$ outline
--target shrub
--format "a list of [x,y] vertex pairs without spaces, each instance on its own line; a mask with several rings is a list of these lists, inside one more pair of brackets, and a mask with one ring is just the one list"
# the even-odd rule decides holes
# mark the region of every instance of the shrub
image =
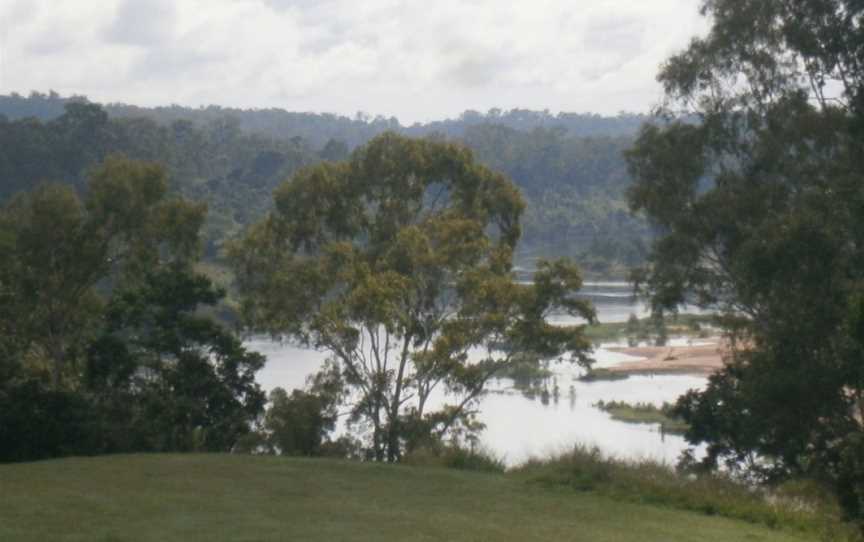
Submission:
[[552,458],[530,460],[513,471],[514,475],[524,479],[530,483],[568,487],[578,491],[594,491],[615,499],[687,510],[710,515],[717,515],[775,527],[788,527],[820,535],[826,540],[860,540],[853,527],[842,523],[842,513],[836,501],[815,485],[802,482],[797,486],[789,485],[772,491],[754,488],[718,473],[702,475],[674,471],[666,465],[650,461],[630,462],[605,456],[599,449],[577,446],[571,451]]
[[402,459],[403,464],[415,466],[454,468],[455,469],[494,473],[503,473],[506,468],[503,460],[484,448],[468,448],[461,446],[449,445],[451,446],[425,447],[416,449],[404,455]]

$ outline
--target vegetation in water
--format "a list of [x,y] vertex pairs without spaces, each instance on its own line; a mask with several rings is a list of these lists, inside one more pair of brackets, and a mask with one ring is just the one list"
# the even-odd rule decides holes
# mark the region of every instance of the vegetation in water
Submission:
[[688,425],[673,413],[674,405],[665,403],[659,407],[650,403],[637,403],[633,404],[619,401],[606,401],[600,400],[592,406],[610,414],[612,419],[628,423],[645,424],[659,424],[661,433],[682,435],[689,429]]
[[632,314],[627,322],[604,323],[600,322],[587,326],[585,331],[586,337],[596,344],[626,340],[629,345],[634,346],[641,343],[654,344],[667,341],[669,337],[706,338],[722,332],[716,317],[712,315],[684,314],[670,315],[664,315],[660,321],[656,318],[649,317],[639,318]]
[[608,381],[624,380],[630,377],[625,373],[614,371],[604,368],[591,368],[578,378],[583,382]]

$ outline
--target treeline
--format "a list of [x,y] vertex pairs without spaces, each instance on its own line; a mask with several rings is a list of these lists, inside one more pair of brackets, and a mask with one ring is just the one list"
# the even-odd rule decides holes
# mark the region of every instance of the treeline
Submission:
[[169,195],[165,169],[155,164],[112,157],[91,171],[83,198],[68,184],[48,184],[18,194],[0,208],[0,461],[19,461],[66,455],[147,451],[231,451],[263,411],[265,397],[255,380],[255,373],[264,365],[264,356],[244,350],[239,339],[199,309],[217,305],[225,293],[194,269],[206,207]]
[[532,256],[565,256],[573,258],[587,271],[603,275],[624,275],[627,269],[642,262],[654,233],[645,220],[630,213],[626,201],[625,193],[631,181],[622,154],[634,143],[630,136],[585,138],[568,136],[563,129],[536,128],[529,132],[492,124],[483,124],[467,128],[462,141],[476,152],[479,161],[513,178],[527,202],[520,253],[522,259]]
[[[486,112],[467,110],[454,119],[402,125],[396,117],[372,116],[359,111],[353,118],[337,114],[293,112],[278,108],[242,109],[214,105],[196,108],[173,105],[148,108],[122,103],[112,103],[102,105],[111,116],[129,118],[146,117],[167,125],[179,120],[188,120],[203,125],[228,116],[235,118],[244,132],[258,134],[280,139],[301,137],[317,148],[323,147],[331,139],[343,140],[352,149],[363,144],[385,131],[395,131],[411,136],[441,134],[451,137],[462,137],[469,127],[484,124],[493,124],[522,131],[531,131],[537,128],[562,130],[571,137],[613,137],[634,135],[643,123],[657,119],[647,115],[622,112],[615,116],[606,116],[590,113],[557,113],[522,109],[502,110],[493,108]],[[35,91],[26,96],[15,93],[0,96],[0,112],[12,120],[31,117],[49,121],[63,114],[65,103],[88,101],[84,96],[64,97],[53,91],[41,93]]]
[[216,107],[193,109],[174,106],[149,109],[123,105],[96,106],[83,98],[34,93],[28,96],[0,96],[0,135],[0,201],[45,180],[69,182],[81,190],[87,169],[111,153],[121,153],[136,159],[152,160],[166,165],[172,190],[190,199],[207,202],[209,209],[206,229],[207,258],[215,257],[224,239],[234,235],[266,211],[275,186],[301,168],[325,160],[345,159],[352,148],[387,130],[455,139],[474,149],[481,162],[512,177],[528,202],[518,260],[539,256],[568,256],[577,258],[588,271],[604,275],[619,274],[642,261],[652,234],[645,221],[628,213],[624,193],[630,180],[621,154],[633,141],[630,134],[644,118],[636,115],[611,118],[518,110],[507,112],[493,110],[486,114],[467,112],[458,119],[403,128],[395,119],[349,118],[278,110],[238,110]]
[[[222,241],[262,214],[269,204],[271,192],[276,185],[302,167],[320,161],[323,156],[316,153],[301,139],[282,141],[243,133],[235,120],[224,117],[201,126],[182,119],[165,126],[146,118],[111,118],[99,105],[76,101],[67,102],[63,115],[47,121],[29,118],[12,121],[0,117],[0,203],[18,192],[26,192],[47,181],[71,184],[79,194],[84,192],[88,171],[111,154],[122,154],[130,158],[158,162],[166,167],[170,191],[189,199],[207,203],[209,211],[206,226],[208,255],[214,255]],[[348,151],[339,145],[326,147],[326,158],[339,158]]]

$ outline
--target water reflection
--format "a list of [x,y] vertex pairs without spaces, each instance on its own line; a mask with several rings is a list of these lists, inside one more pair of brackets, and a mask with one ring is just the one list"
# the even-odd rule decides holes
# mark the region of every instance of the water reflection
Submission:
[[[585,383],[577,379],[581,372],[580,368],[566,364],[551,364],[551,377],[535,386],[516,386],[513,380],[503,379],[494,382],[489,392],[480,399],[478,419],[487,426],[481,437],[482,443],[495,453],[503,457],[508,465],[515,465],[533,456],[541,456],[562,451],[577,443],[598,447],[605,452],[619,457],[634,459],[648,458],[673,464],[687,445],[681,436],[661,435],[657,424],[628,424],[612,420],[609,414],[592,406],[599,401],[645,402],[660,405],[664,402],[671,402],[690,389],[702,389],[707,381],[704,377],[683,375],[633,376],[625,380]],[[264,389],[269,390],[277,386],[289,389],[304,386],[306,377],[317,371],[328,354],[264,339],[255,339],[247,342],[247,346],[267,356],[268,362],[257,378]],[[583,294],[594,302],[601,322],[625,322],[630,315],[647,316],[647,308],[631,296],[627,283],[588,283],[584,286]],[[599,348],[595,353],[598,367],[606,367],[636,358]],[[432,400],[440,405],[447,399],[442,393]],[[574,321],[568,317],[553,319],[565,324]]]
[[[605,452],[619,457],[637,459],[648,458],[673,464],[686,444],[681,436],[661,435],[658,425],[634,425],[612,420],[610,415],[592,406],[599,401],[649,402],[658,405],[672,401],[690,389],[703,389],[706,378],[682,375],[632,376],[626,380],[585,383],[577,380],[581,370],[569,365],[552,365],[553,374],[543,387],[531,394],[517,388],[511,379],[501,379],[493,382],[488,393],[480,399],[478,419],[487,426],[480,440],[488,448],[504,458],[508,465],[515,465],[533,456],[540,456],[564,450],[576,443],[595,445]],[[316,371],[326,357],[326,353],[281,344],[265,339],[248,341],[247,346],[268,356],[267,366],[259,374],[259,381],[266,390],[279,386],[288,389],[304,386],[306,376]],[[632,358],[600,348],[596,353],[599,366],[607,366]],[[440,393],[430,406],[443,403],[446,398]]]
[[639,459],[648,458],[673,464],[687,445],[681,436],[661,435],[658,424],[628,424],[612,420],[610,415],[592,406],[599,401],[625,401],[631,403],[644,402],[659,405],[672,401],[690,389],[702,389],[707,381],[702,377],[681,375],[647,376],[633,376],[625,380],[584,383],[567,377],[571,371],[565,370],[556,374],[559,391],[566,382],[566,400],[557,400],[544,401],[540,394],[528,398],[519,390],[512,387],[512,382],[502,380],[481,400],[479,420],[487,425],[481,440],[491,449],[504,455],[508,464],[517,464],[533,456],[542,456],[563,450],[577,443],[598,447],[605,452],[623,458]]
[[650,316],[650,307],[634,296],[632,286],[625,282],[598,282],[586,281],[579,293],[579,297],[589,300],[594,304],[599,322],[607,323],[626,322],[632,313],[639,318]]

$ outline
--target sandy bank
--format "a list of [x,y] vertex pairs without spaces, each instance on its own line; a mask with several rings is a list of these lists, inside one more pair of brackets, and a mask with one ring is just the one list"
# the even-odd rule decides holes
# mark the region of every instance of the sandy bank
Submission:
[[637,361],[624,362],[608,368],[610,372],[629,374],[686,374],[709,375],[721,369],[724,365],[723,357],[727,351],[725,346],[720,339],[712,339],[709,344],[702,343],[691,346],[671,346],[655,347],[651,346],[631,347],[616,347],[608,348],[609,351],[621,353],[632,356],[645,358]]

